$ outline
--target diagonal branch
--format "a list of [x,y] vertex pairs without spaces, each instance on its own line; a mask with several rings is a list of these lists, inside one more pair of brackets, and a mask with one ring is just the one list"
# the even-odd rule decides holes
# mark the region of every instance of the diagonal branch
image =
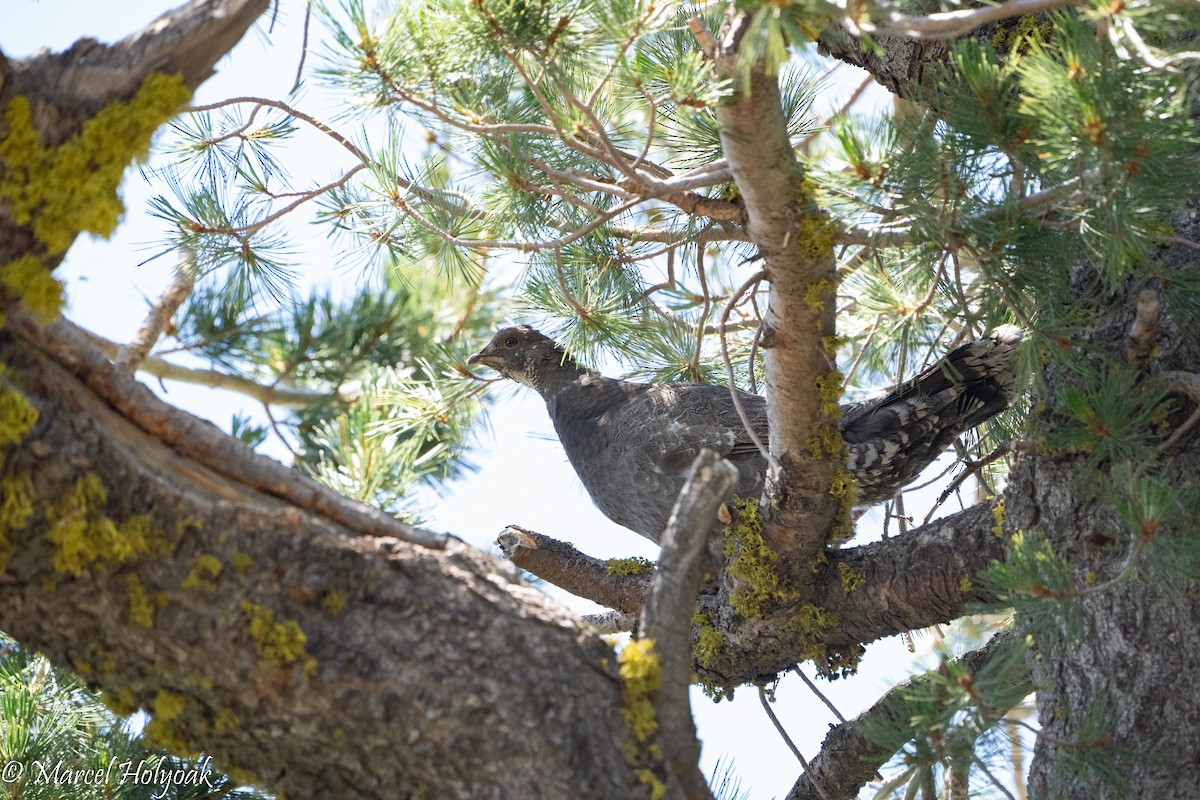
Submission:
[[[859,791],[894,754],[895,749],[880,745],[865,731],[886,731],[889,741],[906,741],[913,729],[908,699],[931,686],[940,676],[934,671],[913,678],[894,687],[869,709],[848,722],[833,726],[826,737],[821,752],[811,761],[809,771],[800,777],[787,796],[787,800],[820,800],[821,796],[810,776],[835,797],[856,797]],[[999,683],[1000,691],[996,693],[1017,698],[1034,690],[1033,683],[1023,661],[1012,658],[1013,648],[1019,645],[1020,635],[1010,631],[995,635],[986,645],[959,658],[953,663],[975,675],[990,669],[999,672],[989,677]],[[1003,713],[1004,709],[989,709]]]
[[448,536],[408,525],[372,507],[356,502],[269,458],[253,451],[208,423],[161,402],[149,390],[114,364],[97,349],[80,329],[65,320],[40,328],[26,312],[13,312],[9,317],[9,328],[29,344],[57,362],[141,429],[222,475],[323,517],[339,522],[365,535],[393,537],[426,547],[440,549],[446,546]]
[[640,614],[650,593],[651,575],[614,567],[612,562],[607,563],[578,551],[571,544],[516,526],[508,526],[495,541],[502,552],[518,567],[571,593],[628,614]]

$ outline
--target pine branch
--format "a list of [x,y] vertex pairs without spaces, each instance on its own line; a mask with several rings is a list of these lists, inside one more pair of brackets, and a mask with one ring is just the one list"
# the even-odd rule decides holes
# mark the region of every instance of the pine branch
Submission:
[[[809,772],[800,777],[787,796],[787,800],[820,800],[821,796],[808,775],[813,775],[822,787],[835,797],[855,797],[859,791],[893,755],[893,751],[879,745],[864,730],[888,730],[890,740],[900,740],[915,732],[909,713],[908,698],[925,690],[941,677],[939,670],[933,670],[896,686],[870,708],[849,722],[834,726],[826,737],[821,751],[811,762]],[[993,677],[1006,687],[1004,693],[1015,697],[1023,686],[1028,693],[1033,691],[1032,679],[1023,665],[1003,661],[1021,637],[1012,631],[995,635],[983,647],[955,660],[955,664],[967,670],[969,674],[979,674],[995,662],[1009,667],[1004,673]]]
[[[137,371],[162,379],[236,392],[251,398],[265,405],[298,408],[309,406],[326,401],[331,397],[330,393],[281,388],[275,385],[266,386],[240,376],[209,369],[192,368],[176,364],[155,355],[148,355],[137,367]],[[101,352],[116,360],[122,348],[119,344],[84,329],[79,329],[80,334],[84,336]]]
[[1068,5],[1079,5],[1081,0],[1007,0],[999,5],[942,12],[919,16],[908,16],[892,13],[876,24],[859,23],[859,28],[863,31],[883,30],[914,39],[953,39],[967,34],[986,24],[996,21],[1049,10]]
[[188,248],[182,248],[180,254],[180,259],[172,281],[156,301],[131,342],[119,348],[115,361],[117,365],[131,374],[139,370],[171,321],[176,312],[190,294],[195,284],[196,276],[196,266],[194,256]]

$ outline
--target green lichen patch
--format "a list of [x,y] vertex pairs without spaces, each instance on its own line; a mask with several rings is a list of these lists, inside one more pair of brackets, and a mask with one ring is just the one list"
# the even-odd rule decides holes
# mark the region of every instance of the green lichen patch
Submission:
[[53,564],[56,571],[78,577],[91,566],[109,568],[129,561],[145,553],[164,552],[164,546],[160,538],[154,534],[149,515],[135,515],[119,523],[105,515],[104,508],[107,501],[107,490],[97,475],[89,472],[75,482],[73,487],[57,500],[46,504],[45,515],[50,526],[47,536],[55,547]]
[[606,571],[610,574],[622,576],[637,575],[652,575],[656,568],[656,562],[640,557],[630,557],[631,558],[608,559],[605,564]]
[[315,661],[306,657],[305,648],[307,637],[297,622],[291,619],[276,623],[274,611],[266,606],[242,599],[240,606],[259,660],[263,664],[274,667],[281,667],[293,664],[304,658],[306,670],[315,666]]
[[187,697],[165,690],[159,690],[154,701],[152,718],[144,730],[145,739],[153,745],[180,755],[190,754],[197,749],[183,733],[183,717],[188,705]]
[[726,573],[736,581],[737,587],[729,599],[734,612],[745,618],[760,617],[766,604],[796,599],[798,593],[780,577],[778,569],[779,555],[768,546],[762,535],[763,520],[758,502],[754,499],[738,498],[734,501],[735,519],[724,532],[724,555],[730,559]]
[[322,596],[320,603],[320,607],[327,612],[335,616],[341,614],[347,606],[347,599],[344,593],[335,589],[331,589]]
[[131,622],[142,627],[149,628],[153,626],[155,615],[160,607],[160,602],[165,601],[165,595],[153,596],[135,574],[126,574],[125,579],[126,588],[129,596],[129,612]]
[[221,574],[223,570],[223,566],[220,560],[213,555],[203,554],[196,558],[194,565],[182,583],[182,588],[187,589],[205,591],[211,593],[215,592],[217,588],[215,581]]
[[38,419],[38,411],[21,392],[5,383],[0,383],[0,448],[5,448],[22,440],[32,428]]
[[837,566],[837,572],[839,581],[844,591],[848,594],[856,590],[866,583],[866,572],[861,568],[853,566],[844,562],[839,562]]
[[696,630],[695,642],[693,646],[693,656],[696,662],[703,667],[709,667],[714,663],[725,645],[725,637],[715,626],[707,614],[698,610],[692,619]]
[[0,572],[5,571],[14,549],[14,544],[8,536],[9,532],[24,528],[34,511],[34,492],[31,480],[26,474],[0,474]]
[[658,731],[658,723],[651,696],[659,690],[661,683],[661,671],[659,662],[654,650],[654,641],[649,638],[630,642],[619,654],[619,671],[622,681],[623,716],[637,742],[644,744]]
[[38,322],[44,324],[56,318],[64,303],[64,285],[52,275],[39,258],[30,254],[26,254],[0,267],[0,285],[10,299],[19,301],[32,313]]
[[19,96],[13,98],[4,113],[9,135],[0,142],[0,199],[6,203],[10,215],[18,224],[31,226],[35,236],[51,254],[64,253],[81,231],[108,237],[115,228],[125,208],[117,193],[125,169],[132,160],[147,157],[152,136],[192,95],[181,76],[168,76],[158,73],[148,76],[131,99],[112,102],[81,126],[80,131],[59,147],[45,147],[33,123],[29,99]]

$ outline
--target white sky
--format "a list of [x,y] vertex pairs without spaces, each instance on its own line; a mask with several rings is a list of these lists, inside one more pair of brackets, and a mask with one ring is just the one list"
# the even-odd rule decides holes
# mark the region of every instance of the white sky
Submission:
[[[481,469],[446,489],[429,527],[448,531],[480,547],[491,549],[494,538],[507,524],[517,524],[575,544],[596,557],[656,556],[654,545],[605,519],[591,504],[560,449],[541,402],[531,391],[519,390],[494,407],[491,434],[484,433],[474,459]],[[109,241],[80,238],[57,273],[69,285],[68,317],[96,332],[118,341],[128,341],[144,314],[148,298],[155,298],[169,280],[174,258],[163,258],[139,267],[162,237],[162,223],[147,214],[146,201],[161,190],[150,187],[136,170],[128,171],[124,188],[127,210],[122,226]],[[694,690],[693,705],[704,748],[702,768],[709,773],[717,760],[730,761],[753,799],[784,796],[800,772],[799,764],[769,723],[752,688],[739,690],[736,701],[714,704]],[[61,51],[82,35],[109,42],[122,38],[178,3],[167,0],[124,0],[103,4],[90,0],[3,0],[0,49],[10,58],[28,55],[43,47]],[[287,2],[269,35],[264,20],[218,67],[218,74],[199,89],[197,104],[245,94],[283,98],[291,87],[300,50],[303,2]],[[914,662],[897,637],[870,646],[858,676],[819,685],[848,718],[873,703],[888,686],[908,675]],[[833,717],[795,676],[788,676],[778,689],[775,710],[807,758],[815,755]],[[152,378],[148,381],[167,401],[208,418],[227,431],[232,415],[240,410],[262,419],[261,411],[241,396],[178,384],[159,385]],[[321,229],[300,230],[308,280],[319,285],[359,279],[357,275],[333,268],[340,261]],[[326,183],[346,162],[332,162],[331,151],[305,149],[285,158],[296,181]],[[833,108],[860,82],[862,73],[843,66],[836,75],[835,95],[818,104],[818,109]],[[327,121],[338,115],[337,101],[311,90],[297,105]],[[861,520],[859,541],[878,537],[880,515],[874,512]],[[554,589],[554,596],[584,614],[598,608]],[[909,497],[908,506],[920,520],[925,512],[919,497]],[[320,36],[320,26],[314,18],[312,36]],[[888,102],[881,89],[875,102]]]

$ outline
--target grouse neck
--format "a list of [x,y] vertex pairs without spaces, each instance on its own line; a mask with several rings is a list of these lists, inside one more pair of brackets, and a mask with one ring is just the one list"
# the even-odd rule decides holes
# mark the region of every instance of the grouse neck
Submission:
[[601,378],[600,374],[582,366],[568,355],[564,360],[556,364],[551,368],[541,370],[535,373],[533,387],[542,395],[548,397],[555,394],[588,378]]

